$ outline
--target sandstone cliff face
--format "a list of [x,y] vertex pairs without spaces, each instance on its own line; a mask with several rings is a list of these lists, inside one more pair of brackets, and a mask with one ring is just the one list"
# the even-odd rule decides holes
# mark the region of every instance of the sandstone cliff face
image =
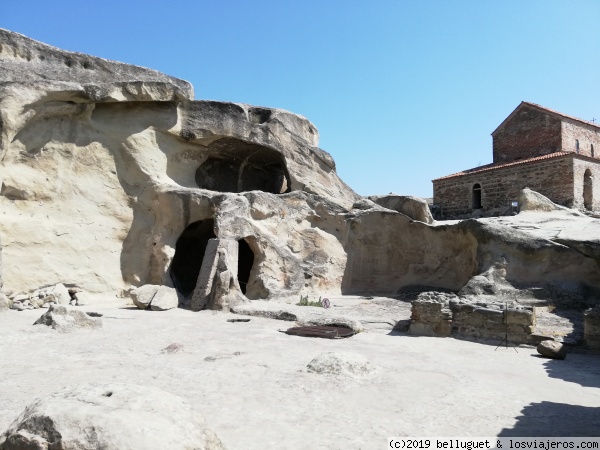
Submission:
[[150,70],[60,50],[0,29],[0,200],[4,290],[20,291],[60,282],[96,292],[119,293],[143,284],[170,285],[189,298],[194,291],[208,239],[215,238],[239,241],[237,276],[240,290],[249,299],[270,298],[310,293],[322,294],[357,293],[395,294],[404,286],[423,285],[458,290],[502,256],[507,260],[507,280],[517,283],[560,283],[573,289],[600,286],[599,261],[564,245],[546,240],[537,240],[504,227],[466,221],[456,225],[431,225],[430,215],[413,199],[398,212],[357,196],[336,174],[333,158],[318,147],[318,133],[314,125],[302,116],[278,109],[223,102],[194,100],[190,83]]
[[[192,90],[188,83],[152,71],[59,50],[2,30],[0,105],[2,129],[2,223],[7,287],[16,291],[60,281],[94,291],[120,291],[132,285],[151,283],[173,285],[172,275],[187,286],[195,282],[184,259],[193,258],[192,270],[201,262],[202,254],[190,255],[188,249],[201,253],[203,241],[212,236],[246,241],[253,255],[247,293],[249,297],[266,297],[274,292],[309,288],[339,291],[340,275],[346,258],[337,240],[305,219],[313,213],[309,201],[320,197],[339,208],[349,208],[358,196],[337,177],[332,157],[318,147],[318,131],[306,118],[282,110],[229,103],[191,100]],[[174,274],[171,268],[178,241],[187,227],[201,224],[182,245]]]

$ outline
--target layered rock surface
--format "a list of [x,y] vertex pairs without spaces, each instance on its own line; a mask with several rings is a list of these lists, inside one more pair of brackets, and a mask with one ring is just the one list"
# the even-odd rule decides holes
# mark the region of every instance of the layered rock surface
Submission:
[[500,258],[506,259],[506,281],[514,285],[552,285],[585,295],[600,288],[600,275],[596,247],[538,237],[499,223],[470,220],[455,224],[433,224],[423,202],[409,198],[375,198],[376,202],[358,196],[337,176],[333,157],[318,147],[318,130],[306,118],[283,110],[235,103],[194,100],[190,83],[150,70],[57,49],[5,30],[0,30],[0,207],[3,213],[0,229],[4,250],[4,288],[16,292],[60,282],[92,292],[127,293],[130,288],[150,284],[173,287],[188,301],[193,297],[208,241],[215,238],[239,243],[237,272],[229,260],[218,289],[232,298],[270,299],[301,294],[395,294],[405,286],[422,285],[459,291],[473,276],[485,272]]

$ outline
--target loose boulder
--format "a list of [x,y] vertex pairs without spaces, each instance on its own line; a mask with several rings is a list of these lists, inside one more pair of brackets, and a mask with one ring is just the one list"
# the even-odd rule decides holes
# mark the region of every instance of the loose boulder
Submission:
[[162,311],[172,309],[178,307],[179,301],[178,295],[176,289],[166,286],[160,286],[153,298],[150,304],[150,309],[154,311]]
[[543,195],[527,188],[524,188],[519,194],[518,198],[519,210],[522,211],[545,211],[568,210],[564,207],[556,204]]
[[102,320],[98,317],[93,317],[82,311],[69,306],[61,305],[50,305],[49,309],[33,324],[36,325],[41,324],[52,327],[54,329],[60,332],[70,332],[79,329],[86,328],[90,329],[102,327]]
[[545,357],[553,359],[565,359],[566,355],[566,350],[565,346],[561,343],[553,340],[544,340],[538,344],[537,349],[538,353]]
[[0,450],[93,449],[115,450],[154,449],[176,449],[219,450],[225,448],[213,431],[209,428],[202,417],[182,398],[153,387],[124,384],[111,384],[103,385],[92,384],[65,388],[30,403],[0,438]]
[[148,309],[150,305],[160,286],[156,285],[144,285],[140,287],[135,289],[131,293],[131,297],[133,302],[138,308],[143,309]]
[[155,311],[163,311],[178,307],[179,299],[176,289],[167,286],[151,285],[144,285],[132,291],[131,296],[133,303],[139,308],[144,310],[149,309]]
[[326,352],[313,359],[307,366],[308,371],[313,373],[339,375],[353,377],[361,377],[374,374],[380,370],[363,356],[359,354],[344,352]]

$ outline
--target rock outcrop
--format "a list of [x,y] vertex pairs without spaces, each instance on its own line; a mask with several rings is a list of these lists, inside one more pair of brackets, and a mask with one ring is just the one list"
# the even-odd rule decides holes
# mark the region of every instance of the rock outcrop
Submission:
[[102,385],[93,384],[66,388],[36,400],[28,406],[0,438],[0,450],[43,449],[103,449],[108,450],[143,449],[178,449],[221,450],[225,448],[217,436],[207,425],[204,419],[183,399],[154,387],[125,384],[110,384]]
[[132,288],[150,284],[177,289],[182,304],[191,306],[209,241],[237,242],[237,251],[223,250],[212,261],[210,293],[197,291],[195,306],[225,309],[238,302],[303,295],[366,294],[394,295],[405,286],[422,285],[458,291],[475,276],[486,271],[501,258],[505,258],[505,279],[512,285],[555,285],[572,292],[594,292],[600,288],[600,269],[594,248],[541,239],[503,225],[470,220],[451,225],[433,224],[425,201],[407,197],[376,197],[376,202],[358,196],[337,175],[332,157],[318,146],[318,130],[306,118],[280,109],[193,99],[192,87],[186,82],[151,70],[59,50],[2,29],[0,33],[0,204],[3,214],[0,230],[4,245],[4,287],[16,292],[60,282],[92,292],[128,293]]
[[527,188],[521,190],[518,197],[519,211],[551,211],[568,210],[568,208],[556,204],[543,195]]
[[377,196],[370,196],[369,199],[379,205],[406,215],[410,218],[419,221],[429,224],[433,224],[434,220],[427,202],[425,199],[412,196],[404,196],[393,194]]

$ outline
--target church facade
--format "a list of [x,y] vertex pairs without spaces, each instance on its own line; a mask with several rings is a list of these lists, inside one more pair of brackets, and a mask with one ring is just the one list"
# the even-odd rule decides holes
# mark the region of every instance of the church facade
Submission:
[[433,200],[435,214],[439,219],[462,218],[480,216],[506,215],[518,208],[517,199],[519,191],[527,187],[544,195],[557,204],[583,210],[600,210],[600,126],[529,102],[523,102],[493,131],[493,163],[438,178],[433,180],[434,195]]

